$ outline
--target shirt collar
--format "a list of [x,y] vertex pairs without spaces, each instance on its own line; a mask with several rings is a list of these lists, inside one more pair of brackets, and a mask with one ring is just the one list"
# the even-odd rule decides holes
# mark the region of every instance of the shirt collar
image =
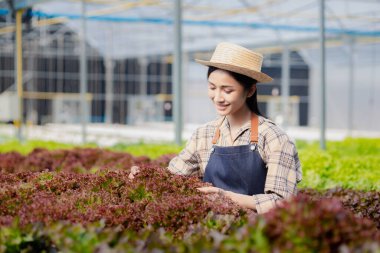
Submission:
[[[228,121],[227,117],[222,117],[222,121],[220,127],[220,133],[225,137],[230,135],[230,125]],[[240,127],[236,136],[234,140],[232,140],[233,142],[237,141],[235,140],[240,137],[243,133],[251,128],[251,120],[249,120],[243,124],[242,127]],[[263,120],[262,117],[259,116],[259,124],[262,124]]]

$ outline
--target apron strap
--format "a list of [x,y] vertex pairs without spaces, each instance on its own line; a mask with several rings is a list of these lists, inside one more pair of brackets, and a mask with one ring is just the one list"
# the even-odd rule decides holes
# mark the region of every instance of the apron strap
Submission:
[[[258,117],[255,113],[251,113],[251,127],[250,142],[253,143],[257,144],[258,142]],[[216,130],[215,134],[212,141],[212,144],[216,144],[220,136],[220,127],[224,120],[225,120],[225,116],[224,118]]]
[[216,130],[215,134],[213,138],[212,143],[214,145],[216,144],[220,136],[220,127],[226,118],[226,115],[218,126]]
[[214,146],[216,144],[220,136],[220,131],[219,127],[218,127],[213,138],[212,143]]
[[250,139],[251,143],[253,143],[257,144],[258,142],[258,117],[255,113],[251,113],[251,132]]

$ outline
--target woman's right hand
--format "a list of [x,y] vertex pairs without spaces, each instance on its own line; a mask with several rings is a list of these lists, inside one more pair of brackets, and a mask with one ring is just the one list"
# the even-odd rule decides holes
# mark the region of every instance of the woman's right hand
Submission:
[[138,173],[140,172],[140,168],[137,166],[132,166],[131,168],[131,172],[129,174],[128,178],[131,180],[133,180]]

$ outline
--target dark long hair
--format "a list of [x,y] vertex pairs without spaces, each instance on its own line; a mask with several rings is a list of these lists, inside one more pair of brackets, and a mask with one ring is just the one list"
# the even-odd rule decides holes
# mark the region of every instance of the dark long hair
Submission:
[[[223,70],[229,73],[237,82],[243,86],[246,91],[248,91],[251,87],[257,83],[257,80],[254,79],[244,75],[226,70]],[[255,93],[250,97],[246,99],[246,103],[250,110],[256,114],[262,116],[262,115],[259,110],[258,106],[257,97],[257,88],[255,92]],[[208,78],[212,72],[219,69],[219,68],[214,67],[210,66],[208,70],[207,77]]]

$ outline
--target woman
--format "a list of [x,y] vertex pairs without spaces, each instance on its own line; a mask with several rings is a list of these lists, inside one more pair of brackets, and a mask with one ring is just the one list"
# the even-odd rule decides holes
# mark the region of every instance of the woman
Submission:
[[[210,182],[214,186],[198,188],[202,193],[217,193],[225,195],[241,206],[254,209],[259,213],[265,212],[275,206],[276,202],[289,197],[297,192],[297,183],[302,179],[302,172],[295,145],[284,132],[271,121],[261,116],[257,103],[256,82],[271,82],[272,78],[261,72],[262,56],[243,47],[233,44],[224,42],[217,45],[210,61],[195,60],[199,63],[208,66],[208,95],[221,117],[198,128],[179,155],[172,159],[168,168],[174,174],[186,175],[201,174],[205,182]],[[132,170],[131,177],[135,174],[136,170]]]

